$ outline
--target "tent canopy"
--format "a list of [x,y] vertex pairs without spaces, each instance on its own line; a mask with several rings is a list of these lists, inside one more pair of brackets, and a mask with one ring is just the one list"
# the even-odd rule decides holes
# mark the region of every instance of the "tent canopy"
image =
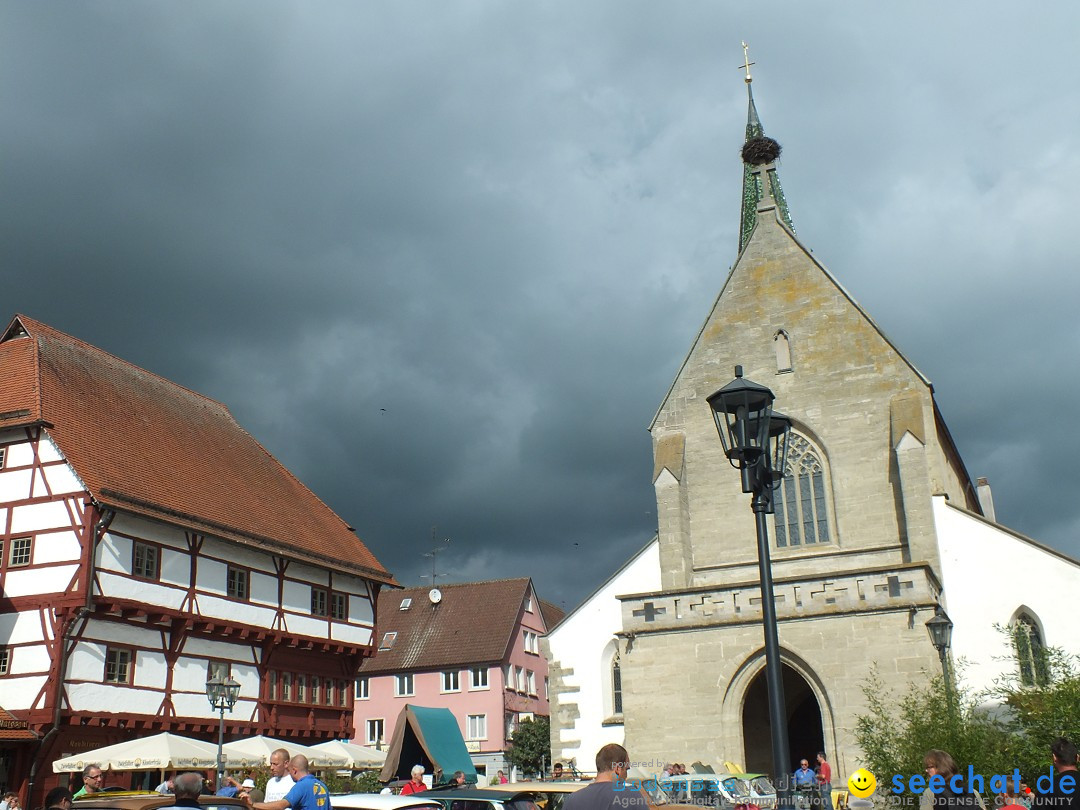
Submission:
[[348,756],[292,742],[280,740],[262,735],[227,742],[222,749],[229,758],[228,763],[230,767],[250,767],[258,765],[268,765],[271,755],[275,750],[284,749],[288,752],[290,757],[301,754],[307,757],[312,768],[342,768],[348,766]]
[[347,757],[349,761],[346,766],[354,769],[358,769],[382,767],[386,759],[386,752],[344,741],[332,740],[312,745],[312,749],[327,752],[331,754]]
[[[88,764],[98,765],[102,770],[122,771],[127,770],[183,769],[203,770],[216,767],[217,745],[169,733],[161,733],[149,737],[134,739],[73,755],[53,762],[53,773],[80,772]],[[229,764],[224,754],[222,760]]]
[[406,704],[399,716],[379,779],[384,782],[396,779],[409,779],[412,766],[419,764],[432,773],[436,783],[444,782],[447,776],[458,770],[464,771],[467,782],[476,782],[477,775],[456,719],[449,709],[414,706]]

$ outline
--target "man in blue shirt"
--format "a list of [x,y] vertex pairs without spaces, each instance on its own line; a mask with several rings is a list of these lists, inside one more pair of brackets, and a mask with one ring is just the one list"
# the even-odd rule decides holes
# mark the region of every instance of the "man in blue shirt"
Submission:
[[325,784],[309,772],[309,762],[305,755],[296,755],[289,761],[289,771],[295,783],[284,798],[276,801],[252,804],[253,810],[321,810],[332,810],[329,792]]
[[794,772],[794,785],[799,797],[805,800],[801,804],[808,804],[809,802],[805,801],[808,797],[810,792],[814,790],[816,782],[816,772],[808,767],[808,760],[802,759],[800,763],[800,768]]

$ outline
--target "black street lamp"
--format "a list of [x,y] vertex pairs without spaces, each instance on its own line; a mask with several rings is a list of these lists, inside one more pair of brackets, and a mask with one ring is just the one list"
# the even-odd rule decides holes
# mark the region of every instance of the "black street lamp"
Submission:
[[951,681],[948,662],[948,651],[951,645],[952,632],[954,625],[942,608],[937,607],[934,616],[925,623],[934,647],[938,652],[941,663],[947,693],[951,694]]
[[789,780],[789,751],[786,721],[786,702],[784,697],[766,515],[773,513],[773,492],[782,480],[791,425],[789,418],[773,411],[774,394],[766,387],[742,378],[742,366],[736,366],[734,380],[710,396],[708,401],[729,462],[742,473],[743,492],[753,494],[752,505],[756,523],[760,581],[772,750],[778,790],[778,808],[785,810],[792,807]]
[[206,694],[212,708],[219,711],[219,737],[217,753],[217,778],[216,789],[221,788],[224,777],[223,758],[222,754],[224,733],[224,713],[227,708],[230,712],[238,699],[240,684],[232,678],[218,674],[206,679]]

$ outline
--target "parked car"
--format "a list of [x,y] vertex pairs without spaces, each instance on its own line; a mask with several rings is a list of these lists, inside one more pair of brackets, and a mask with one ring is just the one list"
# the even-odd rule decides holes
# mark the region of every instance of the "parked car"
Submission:
[[[163,795],[156,792],[130,791],[108,791],[78,798],[73,801],[73,810],[153,810],[175,804],[175,797],[171,795]],[[242,799],[210,795],[199,796],[200,806],[206,810],[247,810],[248,806]]]
[[436,800],[442,805],[442,810],[540,810],[536,802],[536,794],[528,791],[515,790],[515,786],[504,786],[489,788],[440,788],[426,791],[422,794],[424,798]]
[[752,803],[764,808],[776,807],[777,801],[777,792],[775,787],[766,775],[762,774],[737,773],[730,776],[741,780],[748,786],[752,799]]
[[[561,810],[567,796],[586,786],[590,782],[574,781],[526,781],[515,783],[509,786],[518,792],[528,792],[539,810]],[[485,786],[478,789],[486,791],[505,791],[508,786],[502,785]]]
[[357,793],[338,795],[331,795],[331,805],[334,810],[443,810],[443,805],[433,799],[427,798],[428,791],[418,794],[404,795]]

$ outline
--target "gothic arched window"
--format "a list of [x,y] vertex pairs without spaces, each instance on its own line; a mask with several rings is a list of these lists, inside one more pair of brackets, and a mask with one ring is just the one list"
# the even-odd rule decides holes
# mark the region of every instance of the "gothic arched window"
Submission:
[[790,435],[783,480],[773,494],[774,500],[776,546],[783,547],[827,543],[831,541],[827,500],[827,483],[822,454],[808,439],[792,431]]
[[621,666],[619,653],[616,653],[613,659],[611,673],[613,714],[617,715],[621,715],[623,711],[622,700]]
[[780,329],[774,336],[774,348],[776,357],[777,373],[792,371],[790,339],[786,331]]
[[1037,621],[1029,613],[1021,612],[1012,624],[1012,636],[1020,673],[1021,683],[1025,686],[1045,686],[1048,681],[1046,650]]

